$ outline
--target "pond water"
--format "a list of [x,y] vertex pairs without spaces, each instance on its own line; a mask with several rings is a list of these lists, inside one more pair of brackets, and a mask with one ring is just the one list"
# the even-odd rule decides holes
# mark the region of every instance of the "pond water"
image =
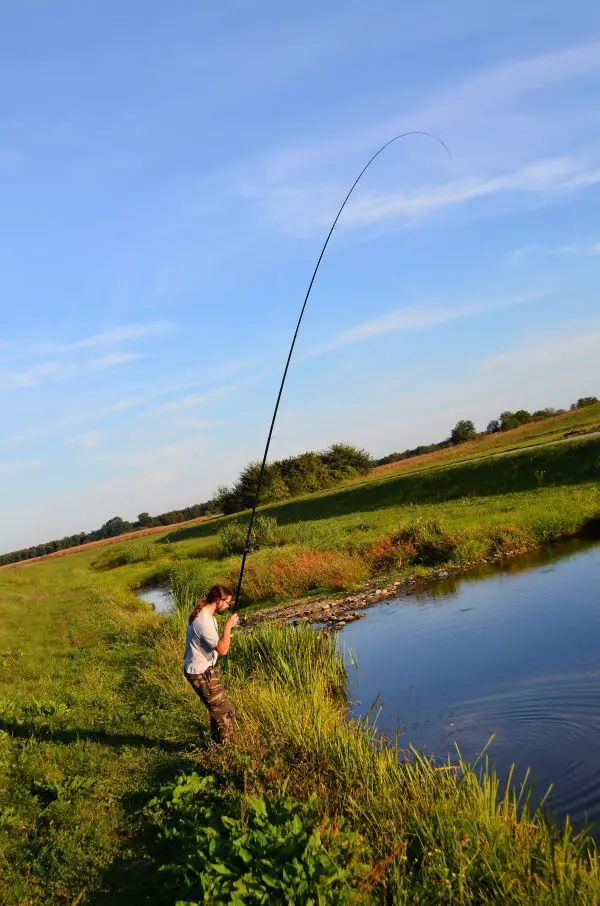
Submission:
[[483,576],[446,580],[422,591],[364,611],[364,618],[343,628],[342,640],[355,653],[359,667],[350,673],[354,715],[365,715],[376,700],[381,709],[378,726],[389,735],[399,730],[401,743],[443,758],[455,751],[455,742],[466,760],[473,760],[495,733],[489,754],[502,777],[515,761],[520,777],[526,767],[531,768],[537,795],[555,784],[548,805],[559,819],[568,814],[577,827],[593,823],[596,837],[600,828],[600,546],[572,541]]
[[143,600],[153,606],[158,613],[171,613],[173,609],[173,604],[166,586],[160,585],[142,587],[136,590],[136,594]]

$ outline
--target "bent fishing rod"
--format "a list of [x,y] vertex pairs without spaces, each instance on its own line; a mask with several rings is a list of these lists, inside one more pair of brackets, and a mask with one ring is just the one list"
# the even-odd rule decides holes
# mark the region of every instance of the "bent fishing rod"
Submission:
[[323,258],[331,237],[343,211],[354,190],[365,173],[373,163],[390,145],[410,136],[425,136],[434,140],[440,144],[450,157],[452,156],[448,146],[438,137],[431,133],[423,131],[412,131],[395,136],[383,144],[364,166],[350,188],[341,205],[330,228],[321,250],[309,283],[293,336],[282,377],[272,417],[262,460],[248,526],[235,595],[234,610],[238,606],[241,592],[247,556],[251,548],[253,526],[258,505],[269,451],[276,420],[291,360],[300,328],[313,285]]

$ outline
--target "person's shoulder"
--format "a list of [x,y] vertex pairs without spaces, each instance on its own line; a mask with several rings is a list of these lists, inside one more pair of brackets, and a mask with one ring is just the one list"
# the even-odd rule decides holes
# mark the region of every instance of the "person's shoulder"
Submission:
[[197,625],[202,628],[208,626],[212,626],[213,622],[210,615],[204,607],[199,613],[195,619]]

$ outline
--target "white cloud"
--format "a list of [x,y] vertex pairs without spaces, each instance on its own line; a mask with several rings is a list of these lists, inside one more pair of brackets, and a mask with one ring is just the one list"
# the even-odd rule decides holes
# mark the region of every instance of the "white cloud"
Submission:
[[48,465],[51,461],[48,459],[39,459],[27,460],[10,460],[0,461],[0,478],[4,479],[30,472],[35,471]]
[[204,394],[190,394],[180,399],[167,402],[142,413],[142,418],[151,418],[164,416],[164,415],[185,410],[199,406],[206,402],[208,396]]
[[477,366],[482,372],[513,373],[520,369],[530,374],[541,372],[548,374],[548,370],[570,362],[574,370],[581,370],[582,362],[594,362],[595,366],[590,369],[589,374],[590,382],[595,383],[600,375],[600,322],[593,322],[584,330],[567,332],[555,330],[528,337],[513,347],[479,360]]
[[497,112],[499,107],[515,100],[522,101],[524,97],[559,84],[563,86],[569,82],[580,81],[600,72],[600,41],[593,41],[569,48],[522,60],[509,61],[469,77],[450,88],[424,110],[425,119],[441,123],[445,121],[471,118],[484,111],[491,110]]
[[538,301],[544,294],[539,291],[514,295],[505,295],[485,298],[453,305],[446,305],[427,303],[412,304],[359,324],[336,335],[328,343],[309,352],[305,357],[317,355],[330,351],[383,334],[422,330],[465,317],[469,317],[506,307]]
[[508,266],[515,266],[519,264],[524,260],[531,257],[548,257],[568,255],[575,256],[600,256],[600,243],[592,242],[590,243],[576,243],[560,246],[553,247],[540,244],[530,244],[511,251],[506,257],[505,262]]
[[174,329],[174,323],[167,321],[146,323],[136,323],[114,328],[73,342],[63,347],[63,351],[117,344],[126,341],[164,335]]
[[463,204],[479,199],[505,192],[516,192],[526,194],[553,194],[570,191],[600,183],[600,169],[588,169],[575,161],[563,158],[536,161],[516,171],[492,177],[474,177],[457,180],[437,186],[426,186],[409,193],[363,195],[350,205],[343,221],[346,226],[376,223],[392,217],[412,218],[425,215],[445,207]]
[[209,390],[201,394],[191,394],[187,395],[182,398],[170,401],[155,407],[141,414],[140,418],[154,418],[193,409],[211,400],[225,396],[241,388],[245,387],[249,384],[260,378],[260,374],[253,377],[223,385]]
[[22,371],[14,372],[0,373],[0,391],[8,391],[34,387],[42,381],[48,378],[57,378],[70,376],[76,369],[72,366],[65,366],[55,362],[48,362]]
[[87,453],[94,452],[100,448],[108,437],[110,432],[103,430],[90,430],[67,439],[66,443],[82,452]]
[[[364,225],[395,217],[413,220],[438,210],[503,193],[545,193],[572,192],[600,182],[598,130],[600,115],[593,106],[582,102],[587,85],[596,86],[600,69],[600,42],[596,41],[522,60],[511,60],[466,77],[429,98],[418,98],[414,109],[405,116],[365,125],[353,132],[334,135],[312,145],[282,148],[255,161],[239,176],[240,194],[255,203],[270,222],[274,222],[285,232],[304,236],[330,223],[352,174],[377,146],[394,134],[426,128],[447,141],[455,155],[452,163],[419,140],[411,139],[391,154],[401,154],[402,168],[393,167],[393,157],[389,161],[395,180],[411,178],[416,188],[393,193],[368,193],[363,185],[345,212],[340,225]],[[448,169],[461,176],[448,182]],[[579,90],[574,103],[569,94],[572,88]],[[380,163],[368,178],[376,181]],[[441,173],[446,181],[436,182]]]
[[[339,222],[339,227],[348,228],[375,224],[396,219],[405,227],[412,227],[427,217],[442,210],[512,193],[518,203],[530,197],[543,202],[553,201],[558,196],[600,184],[600,169],[570,158],[557,157],[537,160],[516,169],[494,175],[474,175],[439,184],[426,184],[407,192],[360,192],[351,198]],[[324,229],[331,221],[340,192],[327,187],[305,189],[275,188],[263,198],[262,202],[273,219],[286,231],[305,233],[315,228]]]
[[147,355],[140,353],[114,353],[90,360],[89,364],[91,368],[103,368],[115,366],[135,361],[147,357]]

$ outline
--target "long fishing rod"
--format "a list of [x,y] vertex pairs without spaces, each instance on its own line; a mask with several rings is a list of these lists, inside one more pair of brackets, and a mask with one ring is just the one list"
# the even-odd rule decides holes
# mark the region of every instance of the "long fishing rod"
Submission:
[[293,336],[286,362],[271,421],[258,479],[244,546],[233,608],[238,606],[247,557],[251,547],[253,525],[262,487],[268,454],[281,399],[291,360],[301,324],[311,291],[322,260],[333,232],[344,209],[354,190],[366,171],[381,153],[392,144],[407,137],[418,135],[431,138],[440,144],[451,158],[451,152],[445,143],[438,137],[432,133],[421,131],[411,131],[396,136],[384,143],[364,166],[353,183],[338,211],[325,240],[310,280]]

